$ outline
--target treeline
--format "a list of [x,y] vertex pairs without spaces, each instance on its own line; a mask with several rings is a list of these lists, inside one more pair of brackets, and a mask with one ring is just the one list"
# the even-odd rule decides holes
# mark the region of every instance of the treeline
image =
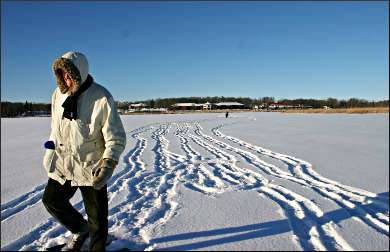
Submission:
[[277,100],[273,97],[263,97],[256,99],[245,97],[233,97],[215,96],[213,97],[190,97],[168,98],[151,99],[145,100],[118,102],[117,103],[118,108],[127,109],[130,104],[135,103],[144,103],[147,107],[154,108],[169,108],[176,103],[201,103],[238,102],[250,107],[265,105],[268,106],[273,103],[281,103],[296,106],[300,105],[305,106],[309,106],[315,108],[322,108],[324,105],[332,108],[343,108],[366,107],[389,107],[389,100],[375,101],[371,101],[356,98],[344,99],[339,100],[335,98],[321,99],[281,99]]
[[280,103],[285,103],[291,105],[298,105],[311,106],[314,108],[322,108],[323,106],[327,106],[333,108],[350,108],[373,107],[388,107],[389,105],[389,100],[375,101],[368,101],[364,99],[352,98],[346,100],[344,99],[340,100],[333,98],[329,98],[325,100],[307,99],[292,99],[294,100],[286,99],[282,99],[277,101]]
[[51,104],[40,103],[24,102],[26,103],[18,102],[10,102],[4,101],[6,102],[1,102],[1,117],[11,117],[26,116],[30,116],[37,115],[37,111],[38,112],[49,114],[51,113]]
[[[176,103],[201,103],[238,102],[250,107],[265,105],[268,106],[273,103],[281,103],[295,106],[299,105],[306,106],[310,106],[314,108],[322,108],[324,105],[332,108],[345,108],[368,107],[389,107],[389,100],[375,101],[369,101],[364,99],[352,98],[343,100],[339,100],[334,98],[322,99],[281,99],[277,100],[273,97],[263,97],[256,99],[245,97],[233,97],[215,96],[213,97],[190,97],[168,98],[162,98],[137,101],[127,101],[123,102],[119,101],[116,102],[118,108],[123,109],[127,109],[131,103],[143,103],[150,108],[171,108],[172,105]],[[1,102],[1,117],[11,117],[36,115],[36,112],[40,112],[50,114],[51,104],[26,102],[6,102]]]

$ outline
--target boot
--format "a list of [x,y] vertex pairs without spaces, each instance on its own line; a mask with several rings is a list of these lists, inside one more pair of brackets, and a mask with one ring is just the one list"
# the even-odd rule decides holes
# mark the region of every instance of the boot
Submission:
[[85,242],[89,236],[89,231],[84,231],[74,234],[73,233],[72,239],[71,239],[67,242],[66,246],[63,247],[62,251],[80,251],[80,250]]

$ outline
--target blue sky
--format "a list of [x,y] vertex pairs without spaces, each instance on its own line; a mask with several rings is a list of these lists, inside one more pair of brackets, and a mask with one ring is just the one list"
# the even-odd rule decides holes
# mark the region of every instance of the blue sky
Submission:
[[50,102],[51,93],[56,86],[51,67],[52,62],[66,52],[73,50],[83,52],[89,60],[91,75],[111,92],[116,100],[129,101],[170,97],[195,96],[228,96],[256,98],[266,96],[273,96],[277,99],[284,98],[326,98],[331,97],[342,99],[354,97],[375,100],[389,99],[389,47],[388,2],[216,2],[106,2],[102,1],[90,2],[2,2],[1,53],[1,99],[11,101]]

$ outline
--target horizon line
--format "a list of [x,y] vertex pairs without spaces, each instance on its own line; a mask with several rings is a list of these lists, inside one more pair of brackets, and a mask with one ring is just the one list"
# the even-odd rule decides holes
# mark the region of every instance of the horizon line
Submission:
[[[275,101],[284,100],[296,100],[300,99],[305,100],[320,100],[335,99],[339,101],[344,100],[354,99],[363,100],[370,102],[374,102],[387,101],[389,100],[389,98],[371,99],[354,97],[344,98],[326,97],[328,98],[301,98],[303,97],[295,98],[276,98],[273,96],[265,96],[254,98],[247,96],[181,96],[177,97],[164,97],[140,99],[126,100],[120,100],[114,99],[114,101],[119,102],[135,102],[148,101],[161,99],[169,99],[190,98],[213,98],[217,97],[232,98],[236,99],[243,98],[247,98],[251,99],[256,100],[267,97],[272,97]],[[19,103],[23,103],[28,102],[38,104],[50,104],[51,102],[52,101],[45,102],[41,101],[39,102],[28,100],[21,101],[17,100],[5,100],[1,99],[1,103],[6,102]]]

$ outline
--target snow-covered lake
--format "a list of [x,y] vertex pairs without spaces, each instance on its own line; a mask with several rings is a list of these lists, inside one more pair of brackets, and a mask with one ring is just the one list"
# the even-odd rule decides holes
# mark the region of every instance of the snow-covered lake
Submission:
[[[389,250],[389,114],[348,115],[344,114],[319,115],[307,114],[254,113],[233,113],[226,119],[223,114],[200,114],[121,116],[128,136],[127,145],[114,175],[109,184],[109,233],[116,238],[106,250],[117,250],[125,247],[135,250]],[[50,118],[1,118],[1,250],[40,250],[64,241],[71,235],[53,220],[44,208],[40,200],[48,177],[41,164],[44,151],[43,144],[49,136]],[[78,192],[71,202],[85,215],[81,198]]]

